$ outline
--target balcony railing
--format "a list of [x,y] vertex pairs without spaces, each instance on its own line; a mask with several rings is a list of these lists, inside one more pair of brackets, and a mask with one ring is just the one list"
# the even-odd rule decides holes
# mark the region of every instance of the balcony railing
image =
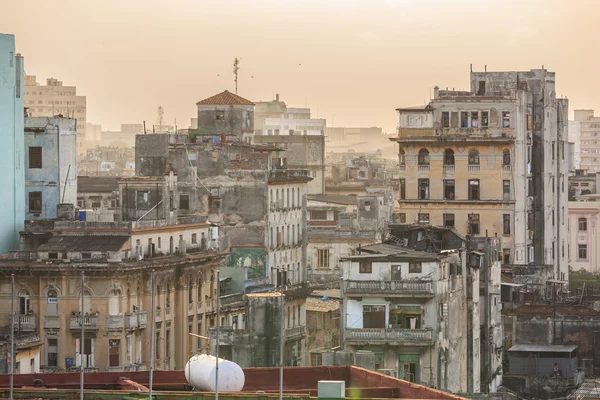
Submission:
[[35,332],[37,329],[37,314],[29,313],[31,314],[15,314],[16,317],[14,323],[14,330],[22,332]]
[[99,318],[97,314],[93,315],[72,315],[70,321],[70,330],[80,330],[83,324],[86,330],[94,331],[92,330],[98,330],[98,320]]
[[455,171],[455,165],[443,165],[443,172],[446,173],[454,173]]
[[123,316],[121,315],[107,315],[106,320],[106,329],[110,331],[118,331],[122,330],[124,325]]
[[287,328],[285,331],[285,338],[289,340],[289,339],[300,338],[306,336],[306,327],[304,326],[295,326],[297,327]]
[[350,280],[345,282],[345,293],[354,293],[358,294],[375,293],[379,293],[398,296],[407,295],[433,295],[433,286],[432,281],[409,280],[391,281],[373,281],[371,280],[365,281]]
[[236,293],[228,295],[222,296],[221,295],[220,302],[220,306],[224,306],[239,302],[243,302],[243,298],[244,294],[242,293]]
[[361,341],[370,342],[379,342],[383,343],[390,342],[415,343],[428,343],[433,342],[433,333],[431,329],[400,329],[392,328],[388,329],[382,328],[367,328],[363,329],[345,329],[345,340],[357,342]]
[[337,227],[337,221],[335,220],[308,220],[308,223],[309,227]]
[[468,165],[468,172],[480,172],[480,165]]
[[430,165],[418,165],[418,172],[429,172],[430,170]]
[[44,318],[44,328],[47,329],[59,329],[60,327],[60,323],[59,316],[55,316],[47,315]]

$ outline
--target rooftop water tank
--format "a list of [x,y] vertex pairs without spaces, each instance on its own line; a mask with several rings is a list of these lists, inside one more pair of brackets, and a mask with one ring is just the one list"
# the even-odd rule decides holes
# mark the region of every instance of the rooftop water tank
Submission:
[[[188,383],[199,390],[214,392],[216,391],[215,383],[217,357],[202,354],[191,357],[185,367],[185,376]],[[240,392],[243,388],[245,381],[245,376],[243,370],[239,365],[233,362],[218,358],[219,378],[218,384],[220,392]]]

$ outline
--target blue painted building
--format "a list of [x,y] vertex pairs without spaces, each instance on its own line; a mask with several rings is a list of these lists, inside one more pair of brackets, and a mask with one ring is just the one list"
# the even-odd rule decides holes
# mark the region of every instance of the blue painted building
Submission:
[[24,162],[24,93],[23,89],[24,81],[24,64],[23,59],[20,55],[15,53],[15,35],[0,34],[0,187],[2,191],[0,197],[0,253],[4,253],[10,250],[19,250],[19,232],[23,230],[25,215]]
[[76,120],[67,118],[35,117],[26,117],[24,126],[25,172],[25,190],[26,220],[57,218],[57,205],[63,203],[77,205],[77,143]]

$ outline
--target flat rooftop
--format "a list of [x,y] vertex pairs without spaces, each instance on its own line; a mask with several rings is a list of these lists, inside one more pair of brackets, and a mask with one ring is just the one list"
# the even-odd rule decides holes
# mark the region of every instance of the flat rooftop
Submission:
[[[412,383],[354,366],[323,366],[319,367],[285,367],[283,377],[283,391],[286,399],[305,399],[318,396],[318,382],[322,380],[334,380],[346,382],[346,397],[366,399],[398,398],[405,399],[436,399],[461,400],[465,398],[424,386]],[[149,372],[93,372],[85,374],[85,397],[89,399],[101,398],[105,400],[129,398],[147,398],[147,387],[149,380]],[[27,374],[14,374],[15,399],[37,398],[48,399],[70,399],[79,397],[79,373]],[[279,368],[244,368],[246,382],[242,392],[227,394],[227,398],[246,399],[250,400],[276,398],[279,390]],[[185,380],[184,371],[155,371],[153,378],[153,397],[160,399],[188,399],[213,398],[214,394],[190,391]],[[0,398],[8,398],[9,375],[0,375]]]

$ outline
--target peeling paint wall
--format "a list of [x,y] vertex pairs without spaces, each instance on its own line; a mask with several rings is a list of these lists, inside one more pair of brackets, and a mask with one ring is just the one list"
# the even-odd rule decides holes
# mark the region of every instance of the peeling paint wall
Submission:
[[[56,218],[56,208],[58,204],[63,203],[77,205],[77,146],[76,119],[41,117],[27,117],[24,124],[25,130],[24,156],[25,168],[25,186],[27,210],[26,220]],[[32,147],[39,147],[41,151],[41,168],[31,167],[30,152]],[[39,213],[31,207],[30,197],[32,192],[41,192],[42,207]]]

